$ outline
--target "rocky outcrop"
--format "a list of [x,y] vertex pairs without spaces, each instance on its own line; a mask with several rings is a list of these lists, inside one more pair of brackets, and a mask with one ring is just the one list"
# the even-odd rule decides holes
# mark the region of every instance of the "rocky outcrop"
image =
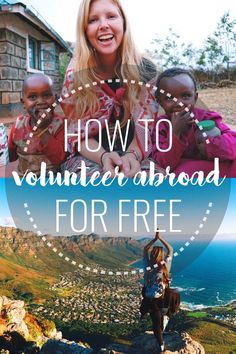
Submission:
[[59,341],[54,340],[50,339],[45,343],[41,349],[40,354],[50,354],[54,353],[67,354],[90,354],[95,352],[85,344],[83,343],[77,343],[69,341],[63,339]]
[[[159,354],[159,349],[156,340],[152,332],[147,332],[141,336],[134,339],[132,346],[127,346],[116,344],[112,344],[100,350],[99,354],[154,354],[152,353]],[[180,334],[176,332],[168,332],[164,334],[165,350],[165,354],[205,354],[205,351],[201,344],[195,341],[186,333]]]
[[5,322],[5,331],[8,332],[17,332],[21,333],[24,337],[28,337],[29,333],[28,328],[24,320],[26,314],[26,310],[24,308],[24,302],[19,300],[17,301],[13,301],[8,299],[7,297],[3,296],[4,297],[0,297],[0,311],[2,322],[2,331],[4,327],[3,325]]
[[62,333],[57,331],[54,323],[46,319],[39,319],[27,312],[24,306],[24,301],[15,300],[11,300],[4,296],[0,296],[0,353],[21,354],[23,353],[28,354],[33,354],[37,353],[48,354],[56,353],[65,354],[91,354],[93,351],[87,344],[81,343],[70,342],[65,339],[62,339]]
[[[57,331],[53,321],[39,319],[27,312],[24,306],[24,301],[15,300],[11,300],[4,296],[0,297],[0,354],[6,353],[15,354],[37,354],[35,353],[46,354],[58,353],[63,354],[91,354],[95,352],[85,343],[76,343],[62,338],[62,333]],[[146,332],[145,334],[132,340],[132,345],[128,346],[115,343],[109,345],[98,352],[101,354],[147,354],[158,353],[156,340],[152,332]],[[165,354],[205,354],[204,348],[197,342],[192,339],[187,333],[168,332],[163,335],[166,349]]]
[[[192,339],[187,333],[183,333],[179,334],[178,332],[168,332],[164,334],[165,354],[205,354],[205,351],[202,345]],[[132,349],[134,353],[141,354],[147,354],[155,352],[158,353],[156,340],[154,337],[152,332],[147,332],[142,336],[137,338],[134,342]]]

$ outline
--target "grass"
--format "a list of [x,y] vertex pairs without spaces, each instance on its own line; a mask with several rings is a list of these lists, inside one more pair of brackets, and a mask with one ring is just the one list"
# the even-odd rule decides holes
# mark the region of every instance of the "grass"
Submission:
[[222,325],[206,321],[202,321],[192,330],[188,332],[192,337],[200,342],[204,347],[207,354],[225,354],[236,353],[236,333],[233,331],[228,329]]
[[201,312],[200,311],[196,312],[189,312],[187,313],[187,317],[198,318],[204,318],[208,316],[209,315],[205,312]]
[[44,298],[47,299],[52,297],[52,293],[48,290],[49,286],[55,282],[56,278],[50,275],[40,273],[40,272],[33,269],[27,268],[21,265],[13,263],[4,258],[0,258],[0,294],[5,296],[23,300],[28,301],[36,300],[40,298]]
[[187,332],[192,338],[202,344],[207,354],[236,354],[236,326],[222,321],[212,319],[206,316],[210,314],[199,311],[195,312],[188,312],[180,311],[170,322],[169,329]]

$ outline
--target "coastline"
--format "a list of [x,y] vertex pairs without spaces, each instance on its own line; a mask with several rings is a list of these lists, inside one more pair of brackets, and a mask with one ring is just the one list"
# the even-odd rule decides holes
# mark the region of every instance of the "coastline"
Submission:
[[141,269],[137,267],[132,266],[136,263],[142,261],[142,258],[139,258],[135,260],[127,263],[128,268],[129,267],[132,267],[137,269]]
[[234,299],[225,304],[213,305],[192,305],[186,302],[181,302],[180,307],[181,310],[188,311],[200,311],[205,309],[226,307],[231,305],[236,304],[236,299]]
[[[190,312],[199,311],[203,311],[206,309],[226,307],[236,303],[236,299],[231,299],[233,300],[228,301],[224,303],[224,302],[217,304],[206,305],[202,303],[198,304],[196,304],[189,302],[185,301],[181,301],[180,308],[181,310]],[[128,267],[132,267],[137,270],[141,268],[140,267],[134,265],[138,262],[142,262],[142,258],[140,258],[133,261],[127,263]],[[171,286],[174,288],[182,294],[181,293],[184,289],[181,287],[174,285],[176,286]]]

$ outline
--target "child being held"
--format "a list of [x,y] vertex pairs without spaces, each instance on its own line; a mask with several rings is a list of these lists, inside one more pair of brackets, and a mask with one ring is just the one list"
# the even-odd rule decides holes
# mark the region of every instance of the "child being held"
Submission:
[[[229,127],[222,122],[222,118],[218,113],[195,107],[198,96],[196,80],[190,71],[179,68],[173,68],[165,71],[158,77],[156,85],[157,87],[157,100],[165,111],[165,115],[159,116],[157,120],[166,119],[170,121],[172,126],[172,136],[170,136],[170,125],[164,121],[159,123],[158,134],[158,150],[156,144],[156,132],[154,129],[153,140],[153,159],[163,168],[170,166],[170,171],[175,173],[177,177],[182,171],[191,176],[197,171],[203,171],[205,176],[214,169],[214,158],[219,158],[220,162],[219,166],[220,172],[220,177],[236,177],[236,132],[232,131]],[[215,130],[218,132],[212,136],[203,137],[195,121],[196,119],[200,122],[207,120],[204,124],[210,126],[215,124]],[[172,137],[172,145],[169,151],[158,151],[161,150],[167,150],[170,143]],[[187,106],[189,112],[184,111]],[[209,142],[207,145],[206,138]]]
[[[25,113],[19,116],[16,121],[11,130],[8,143],[10,161],[14,161],[18,159],[18,172],[20,176],[24,175],[27,170],[40,175],[41,162],[45,162],[48,170],[56,172],[65,156],[64,147],[64,118],[54,112],[52,105],[55,101],[55,95],[53,91],[53,84],[51,78],[43,74],[33,74],[26,78],[23,85],[23,96],[21,100],[25,110]],[[38,126],[36,130],[32,130],[34,126]],[[26,141],[30,139],[30,143],[27,145]],[[43,121],[37,125],[39,119]],[[50,112],[45,111],[49,108],[51,108]],[[47,115],[43,118],[43,113]]]

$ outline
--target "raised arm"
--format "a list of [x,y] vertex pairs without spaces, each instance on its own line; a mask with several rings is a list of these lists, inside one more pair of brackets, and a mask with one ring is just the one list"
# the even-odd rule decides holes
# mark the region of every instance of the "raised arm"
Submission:
[[[173,247],[165,240],[159,236],[159,239],[162,244],[166,247],[167,251],[167,256],[173,257]],[[159,232],[158,233],[159,235]]]
[[151,240],[144,248],[144,256],[145,256],[147,255],[149,250],[152,246],[159,238],[159,232],[156,232],[154,239]]

